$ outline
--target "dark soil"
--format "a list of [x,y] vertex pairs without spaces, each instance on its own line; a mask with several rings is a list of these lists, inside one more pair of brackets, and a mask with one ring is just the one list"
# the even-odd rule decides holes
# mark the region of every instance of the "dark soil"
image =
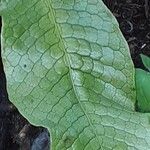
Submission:
[[[148,56],[150,56],[150,15],[149,4],[148,0],[103,0],[108,7],[113,13],[116,17],[120,25],[120,27],[129,45],[131,53],[132,58],[135,65],[135,67],[144,68],[140,58],[140,54],[142,53]],[[21,116],[17,110],[11,103],[8,98],[8,96],[6,90],[6,81],[5,76],[2,65],[2,63],[0,60],[0,150],[19,150],[19,148],[22,150],[30,150],[33,143],[33,141],[40,133],[45,132],[45,129],[44,129],[40,127],[35,127],[29,124],[27,120]],[[27,136],[22,136],[22,135],[26,135]]]

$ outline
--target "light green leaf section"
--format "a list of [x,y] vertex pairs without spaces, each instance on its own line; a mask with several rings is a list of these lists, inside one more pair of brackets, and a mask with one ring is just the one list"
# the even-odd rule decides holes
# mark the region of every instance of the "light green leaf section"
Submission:
[[17,107],[22,114],[33,124],[47,127],[51,133],[52,139],[52,150],[138,150],[146,150],[150,149],[150,131],[149,114],[138,113],[134,111],[135,99],[134,70],[128,47],[119,29],[118,24],[113,16],[105,6],[101,0],[1,0],[0,10],[3,18],[2,45],[2,54],[4,66],[7,78],[8,91],[10,99]]

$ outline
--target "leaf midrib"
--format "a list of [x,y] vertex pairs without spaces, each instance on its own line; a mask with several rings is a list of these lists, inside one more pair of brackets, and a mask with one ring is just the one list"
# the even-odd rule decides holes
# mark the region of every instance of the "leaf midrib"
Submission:
[[[88,121],[90,126],[91,126],[92,129],[94,134],[95,134],[96,137],[99,142],[100,147],[101,147],[99,139],[97,133],[95,131],[90,119],[87,114],[83,106],[82,107],[82,103],[81,103],[77,92],[75,86],[73,82],[72,76],[71,73],[72,75],[72,70],[70,64],[70,60],[68,55],[65,49],[65,46],[63,42],[63,39],[60,33],[59,35],[60,32],[61,34],[60,29],[57,22],[56,21],[54,17],[54,13],[55,14],[53,9],[50,3],[51,3],[51,0],[50,1],[44,0],[43,0],[46,6],[50,6],[48,7],[52,15],[52,19],[54,23],[57,33],[58,31],[60,41],[63,47],[62,49],[64,50],[65,56],[68,64],[69,70],[69,74],[71,81],[73,90],[75,94],[76,98],[77,99],[80,106]],[[50,20],[50,15],[49,18]]]

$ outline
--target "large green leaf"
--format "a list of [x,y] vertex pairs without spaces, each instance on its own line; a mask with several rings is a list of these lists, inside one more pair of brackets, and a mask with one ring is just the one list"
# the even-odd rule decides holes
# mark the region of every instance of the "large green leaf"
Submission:
[[150,149],[150,131],[149,114],[138,113],[134,111],[135,98],[134,69],[127,44],[121,34],[117,23],[113,16],[105,6],[101,0],[1,0],[0,10],[3,18],[2,45],[3,45],[2,54],[4,66],[7,78],[8,91],[10,99],[17,107],[22,114],[33,124],[47,127],[51,133],[52,139],[52,150],[95,150],[106,149],[121,150],[134,150],[132,149],[146,150]]

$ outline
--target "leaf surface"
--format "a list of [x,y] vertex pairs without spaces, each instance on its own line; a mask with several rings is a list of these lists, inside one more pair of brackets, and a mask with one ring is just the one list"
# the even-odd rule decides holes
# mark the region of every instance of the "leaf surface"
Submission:
[[[150,72],[142,70],[143,69],[136,69],[136,81],[137,97],[137,101],[138,109],[142,112],[150,112]],[[144,65],[149,71],[150,69],[150,59],[149,57],[142,54],[141,53],[141,57]]]
[[150,72],[150,58],[148,56],[141,54],[141,57],[144,65]]
[[150,73],[145,71],[141,69],[136,69],[136,83],[137,95],[138,107],[140,111],[145,112],[150,112]]
[[120,31],[118,24],[111,13],[105,6],[101,0],[6,0],[2,0],[0,7],[1,14],[3,18],[2,45],[2,54],[5,71],[7,78],[8,91],[10,99],[17,107],[22,114],[33,124],[47,127],[51,133],[52,139],[52,150],[98,150],[102,149],[107,150],[111,149],[116,150],[134,150],[132,149],[146,150],[150,149],[150,135],[149,114],[135,113],[134,108],[136,97],[135,92],[134,69],[127,44]]

